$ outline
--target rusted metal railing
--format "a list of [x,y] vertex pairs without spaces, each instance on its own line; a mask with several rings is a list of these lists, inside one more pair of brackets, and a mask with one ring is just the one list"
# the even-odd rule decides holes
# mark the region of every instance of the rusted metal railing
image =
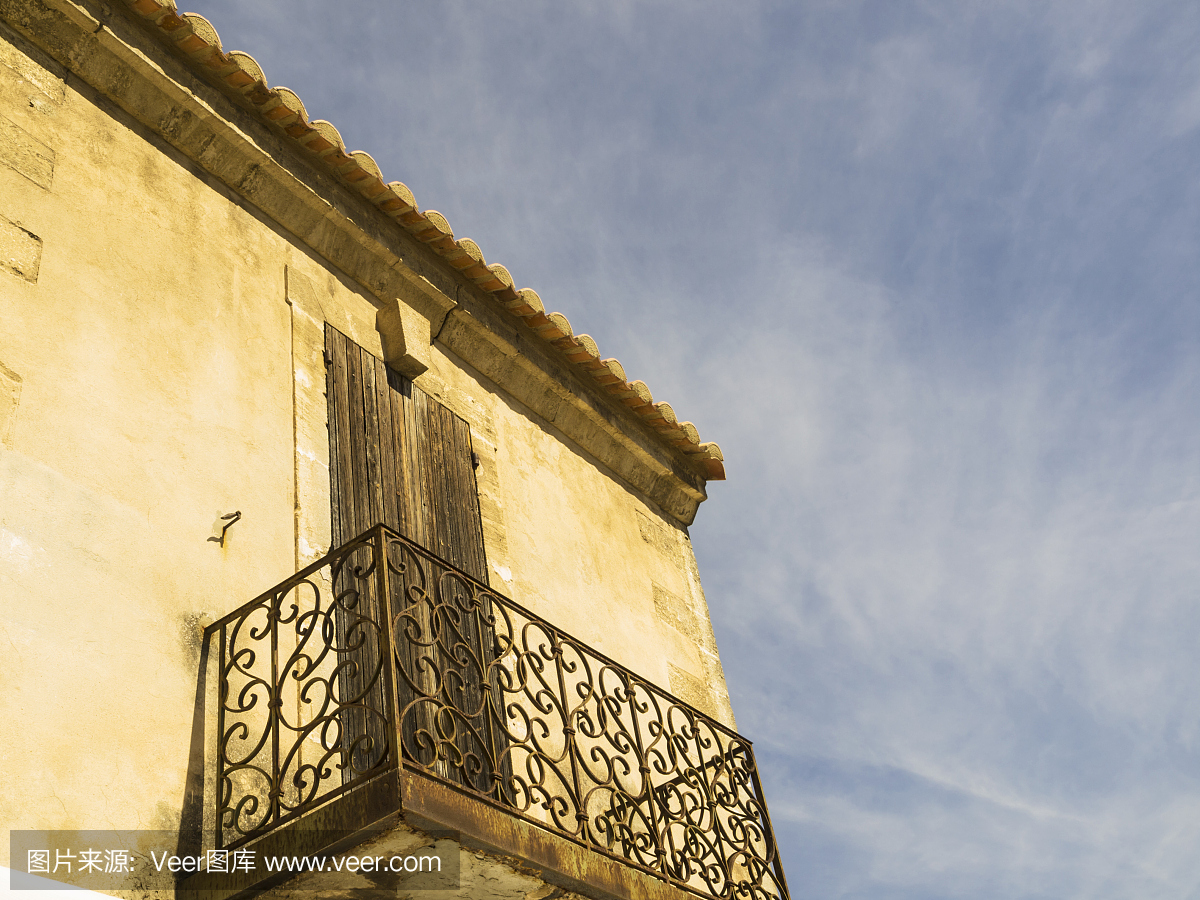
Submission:
[[219,650],[219,701],[217,707],[216,845],[222,849],[234,848],[268,832],[372,778],[397,768],[395,705],[388,617],[380,612],[388,592],[388,566],[382,564],[385,534],[377,527],[339,548],[205,629]]
[[220,644],[218,846],[233,848],[348,790],[401,765],[699,895],[718,897],[788,897],[750,742],[407,539],[379,525],[208,628]]

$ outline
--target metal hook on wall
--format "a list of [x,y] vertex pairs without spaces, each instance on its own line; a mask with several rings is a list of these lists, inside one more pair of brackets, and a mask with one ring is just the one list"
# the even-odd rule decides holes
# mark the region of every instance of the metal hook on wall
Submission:
[[227,530],[243,516],[239,510],[234,512],[222,515],[214,522],[213,529],[213,535],[207,538],[207,541],[216,542],[222,547]]

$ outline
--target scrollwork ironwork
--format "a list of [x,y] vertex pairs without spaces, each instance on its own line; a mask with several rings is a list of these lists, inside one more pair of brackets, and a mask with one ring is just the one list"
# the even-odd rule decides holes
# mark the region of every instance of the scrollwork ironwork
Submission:
[[401,754],[406,765],[693,892],[713,897],[786,898],[787,890],[748,741],[410,541],[388,531],[385,556],[391,581],[390,611],[395,661]]
[[318,804],[396,765],[388,653],[387,617],[382,614],[381,536],[368,532],[208,628],[219,643],[218,766],[217,846],[235,847],[286,822]]
[[402,765],[699,895],[720,898],[787,898],[787,890],[749,741],[417,545],[379,525],[208,628],[220,643],[220,702],[218,706],[218,846],[235,847],[386,771]]

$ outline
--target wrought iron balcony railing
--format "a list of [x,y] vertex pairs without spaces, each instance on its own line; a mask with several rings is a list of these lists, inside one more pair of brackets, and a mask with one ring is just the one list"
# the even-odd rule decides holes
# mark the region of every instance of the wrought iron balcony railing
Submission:
[[403,766],[594,850],[703,896],[788,897],[750,742],[411,542],[379,525],[208,628],[219,649],[217,845],[235,848],[386,772]]

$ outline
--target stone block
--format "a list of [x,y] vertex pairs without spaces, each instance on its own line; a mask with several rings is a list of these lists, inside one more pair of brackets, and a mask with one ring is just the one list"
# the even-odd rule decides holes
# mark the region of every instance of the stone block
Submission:
[[404,303],[394,299],[385,303],[378,311],[376,325],[381,337],[385,362],[392,368],[410,378],[415,378],[427,371],[430,364],[430,324],[428,319]]
[[31,283],[37,282],[42,252],[42,241],[40,237],[0,215],[0,269],[22,278]]
[[42,188],[49,189],[52,183],[55,161],[55,155],[53,150],[35,138],[17,124],[0,115],[0,163],[16,171]]

